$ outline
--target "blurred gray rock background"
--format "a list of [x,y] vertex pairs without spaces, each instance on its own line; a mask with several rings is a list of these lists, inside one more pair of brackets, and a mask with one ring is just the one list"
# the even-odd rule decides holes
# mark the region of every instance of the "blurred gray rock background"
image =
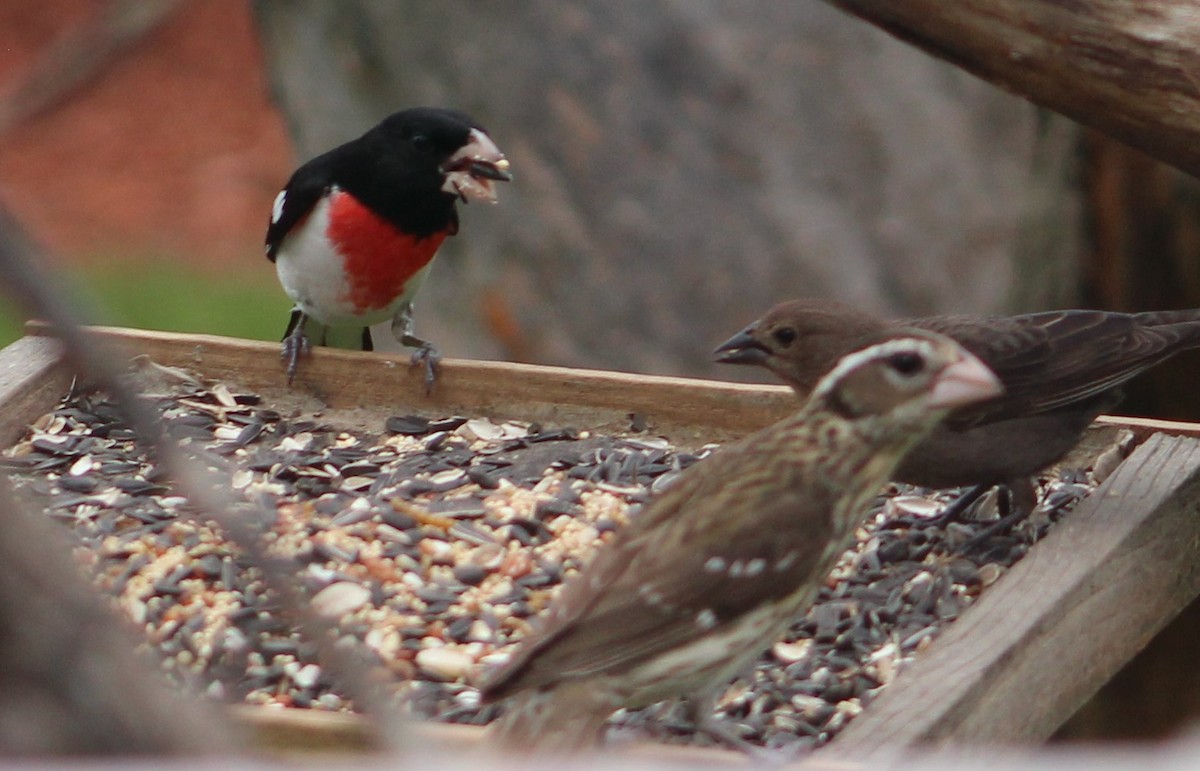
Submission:
[[835,10],[817,3],[746,4],[727,1],[488,4],[299,0],[255,5],[275,94],[286,114],[302,158],[355,136],[394,109],[420,104],[459,106],[484,124],[510,157],[516,180],[502,189],[499,207],[468,207],[460,236],[448,242],[417,304],[417,329],[451,355],[664,373],[742,374],[708,364],[710,348],[777,301],[802,294],[834,296],[887,313],[1012,311],[1077,303],[1082,235],[1077,167],[1078,127],[906,46]]

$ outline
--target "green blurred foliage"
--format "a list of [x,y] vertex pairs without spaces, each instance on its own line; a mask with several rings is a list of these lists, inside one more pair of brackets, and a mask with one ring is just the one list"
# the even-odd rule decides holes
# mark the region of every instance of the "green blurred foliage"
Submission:
[[[99,314],[94,323],[169,331],[207,333],[255,339],[276,340],[281,336],[287,321],[290,303],[274,279],[273,271],[264,270],[261,276],[243,277],[232,270],[226,273],[196,268],[180,261],[161,261],[100,265],[83,269],[70,277],[76,291],[91,298]],[[9,344],[21,335],[23,322],[8,303],[0,301],[0,346]]]

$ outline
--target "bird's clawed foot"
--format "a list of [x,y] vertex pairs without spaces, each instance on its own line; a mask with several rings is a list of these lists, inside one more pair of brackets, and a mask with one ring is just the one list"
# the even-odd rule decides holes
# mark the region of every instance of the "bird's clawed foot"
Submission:
[[742,738],[731,724],[721,718],[713,711],[710,700],[703,697],[684,699],[678,706],[684,723],[690,726],[695,733],[705,735],[717,744],[726,748],[743,754],[752,760],[764,765],[777,765],[792,756],[789,752],[770,749]]
[[952,522],[961,522],[963,516],[975,502],[979,500],[992,486],[986,485],[976,485],[960,495],[954,500],[941,512],[935,516],[925,520],[924,524],[928,526],[943,526]]
[[743,754],[758,764],[770,766],[780,765],[791,757],[790,753],[770,749],[753,743],[737,735],[731,726],[714,716],[700,721],[696,725],[697,732],[705,734],[719,744],[732,750]]
[[424,389],[427,396],[432,395],[442,357],[439,351],[429,342],[413,334],[412,305],[406,301],[392,319],[392,333],[403,346],[415,349],[411,359],[411,367],[424,367]]
[[943,510],[932,516],[900,516],[885,521],[880,527],[884,529],[935,528],[957,521],[962,521],[962,516],[990,489],[990,485],[978,485],[967,490],[947,505]]
[[441,353],[429,342],[409,335],[401,339],[401,343],[406,346],[415,348],[411,358],[411,367],[424,367],[424,389],[427,396],[432,394],[435,384],[442,357]]
[[1011,482],[1006,487],[1008,495],[1001,498],[1002,506],[1001,516],[996,520],[965,541],[959,548],[960,552],[965,553],[984,545],[994,536],[1007,532],[1031,515],[1037,505],[1036,491],[1030,479]]
[[[1008,531],[1030,515],[1037,504],[1036,492],[1028,479],[1010,481],[1000,487],[1000,517],[985,526],[955,548],[958,552],[965,554],[986,544],[992,537]],[[912,527],[927,528],[938,528],[954,522],[965,522],[963,517],[971,508],[993,486],[987,485],[978,485],[965,491],[935,516],[918,518],[900,517],[884,522],[881,527],[887,529],[900,529]]]
[[300,358],[310,353],[310,346],[308,338],[301,330],[284,338],[281,349],[281,358],[285,359],[288,384],[291,385],[297,371]]
[[281,357],[285,362],[289,387],[292,383],[297,371],[300,358],[310,353],[310,343],[304,329],[307,316],[298,310],[294,310],[286,333],[282,340]]

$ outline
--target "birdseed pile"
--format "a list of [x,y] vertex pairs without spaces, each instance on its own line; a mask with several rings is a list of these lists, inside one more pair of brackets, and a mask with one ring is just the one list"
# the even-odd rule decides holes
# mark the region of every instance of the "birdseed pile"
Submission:
[[[182,375],[151,397],[174,435],[227,461],[232,489],[275,514],[262,528],[273,553],[290,558],[316,609],[374,653],[413,713],[436,720],[480,724],[493,718],[495,707],[482,708],[468,678],[478,667],[501,659],[570,575],[635,512],[638,504],[716,448],[679,449],[662,437],[638,431],[605,436],[575,428],[454,416],[435,419],[397,414],[368,431],[325,423],[319,413],[279,412],[257,395]],[[97,584],[146,634],[168,672],[228,701],[336,711],[351,707],[315,660],[314,648],[284,623],[255,569],[246,565],[213,524],[198,518],[133,443],[133,436],[102,393],[72,393],[0,459],[30,498],[78,537],[77,555]],[[717,708],[736,733],[753,744],[801,749],[822,745],[866,706],[903,666],[1027,550],[1057,517],[1093,488],[1089,475],[1079,470],[1042,481],[1040,507],[1030,519],[969,549],[962,548],[988,521],[933,527],[924,522],[954,496],[904,488],[879,497],[811,612],[763,656],[752,674],[730,686]],[[691,731],[670,704],[615,715],[614,726],[671,741],[709,741]]]

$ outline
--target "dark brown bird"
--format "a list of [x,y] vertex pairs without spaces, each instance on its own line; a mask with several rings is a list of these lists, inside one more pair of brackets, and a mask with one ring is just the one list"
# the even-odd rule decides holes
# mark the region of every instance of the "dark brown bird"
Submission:
[[480,688],[486,702],[512,697],[492,733],[509,748],[567,753],[599,743],[607,716],[620,707],[636,708],[673,697],[686,696],[693,713],[714,736],[729,737],[711,723],[712,700],[811,604],[819,586],[850,542],[871,498],[889,478],[899,457],[950,409],[996,396],[1000,389],[997,379],[980,361],[944,336],[916,332],[846,356],[817,387],[800,412],[725,448],[685,471],[674,485],[653,499],[565,588],[546,613],[539,628],[518,644],[508,662],[486,676]]
[[772,371],[804,397],[839,357],[872,341],[913,328],[935,331],[953,338],[989,366],[1004,384],[1004,396],[957,409],[899,463],[894,480],[930,488],[979,486],[954,506],[957,514],[991,485],[1006,484],[1012,492],[1014,518],[1030,511],[1035,503],[1030,477],[1066,455],[1093,419],[1120,401],[1120,384],[1180,351],[1200,346],[1200,309],[1129,314],[1087,310],[1065,310],[1003,317],[941,316],[887,321],[838,302],[803,299],[782,303],[718,347],[713,354],[720,362],[761,365]]

